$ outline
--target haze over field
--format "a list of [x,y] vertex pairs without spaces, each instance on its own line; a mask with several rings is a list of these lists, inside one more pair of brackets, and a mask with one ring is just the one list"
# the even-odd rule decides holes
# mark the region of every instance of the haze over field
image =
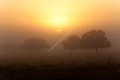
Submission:
[[[43,39],[49,43],[52,46],[68,32],[73,28],[73,30],[67,37],[73,34],[81,36],[83,33],[89,30],[96,29],[100,29],[105,31],[108,38],[111,42],[112,46],[108,51],[108,52],[112,51],[110,55],[116,56],[118,60],[120,57],[120,53],[119,55],[120,49],[120,35],[119,37],[120,31],[120,0],[0,0],[0,42],[1,48],[3,43],[10,43],[20,46],[26,39],[34,37],[39,37]],[[55,58],[57,59],[60,55],[63,56],[59,58],[67,58],[65,57],[69,55],[68,53],[67,55],[63,53],[64,51],[63,46],[61,49],[61,45],[59,45],[54,49],[59,51],[55,53],[53,49],[52,57],[59,56]],[[11,54],[7,53],[3,54],[3,52],[0,52],[1,57],[12,56]],[[88,56],[88,57],[92,56],[82,54],[80,55],[84,56],[83,58]],[[19,56],[21,54],[15,54]],[[33,56],[31,53],[29,56]],[[110,54],[105,54],[105,55],[109,55]],[[35,54],[38,55],[40,54]]]

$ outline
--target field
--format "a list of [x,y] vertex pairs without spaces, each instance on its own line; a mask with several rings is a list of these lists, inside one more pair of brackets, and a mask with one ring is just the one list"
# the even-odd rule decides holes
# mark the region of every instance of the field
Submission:
[[57,79],[61,79],[61,80],[65,79],[82,80],[120,80],[120,67],[119,65],[107,64],[108,63],[104,64],[89,64],[91,63],[84,65],[79,66],[77,65],[52,65],[48,64],[40,65],[31,65],[19,64],[16,63],[12,64],[1,64],[0,67],[0,80],[42,80]]

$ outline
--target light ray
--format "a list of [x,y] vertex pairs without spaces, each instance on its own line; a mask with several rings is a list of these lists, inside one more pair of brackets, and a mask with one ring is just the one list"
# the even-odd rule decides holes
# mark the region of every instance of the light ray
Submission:
[[50,52],[62,41],[73,31],[73,28],[71,28],[61,39],[56,42],[56,44],[51,47],[48,52]]

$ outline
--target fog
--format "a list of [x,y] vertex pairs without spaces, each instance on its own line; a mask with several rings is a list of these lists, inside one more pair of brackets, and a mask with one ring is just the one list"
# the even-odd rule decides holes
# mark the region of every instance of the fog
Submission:
[[[119,63],[120,60],[120,37],[119,34],[120,34],[120,6],[119,6],[119,3],[117,4],[117,0],[115,0],[115,3],[112,4],[112,2],[111,2],[107,4],[107,2],[105,4],[101,5],[93,5],[96,3],[98,4],[98,2],[95,2],[94,4],[90,4],[88,7],[87,6],[85,7],[85,5],[81,7],[84,7],[83,9],[83,12],[81,12],[82,14],[80,14],[80,16],[78,15],[78,13],[80,13],[78,8],[78,13],[77,13],[77,10],[76,11],[75,14],[72,15],[72,17],[75,17],[76,20],[76,23],[74,23],[75,24],[69,27],[65,27],[62,29],[62,32],[56,32],[56,28],[48,28],[48,26],[47,27],[45,25],[41,24],[41,21],[39,25],[38,22],[35,20],[36,18],[32,18],[35,17],[36,14],[32,13],[31,14],[29,12],[32,12],[32,10],[29,11],[29,9],[24,9],[17,6],[16,5],[9,4],[7,3],[8,5],[4,5],[4,7],[2,5],[0,11],[2,13],[0,14],[0,59],[1,59],[1,61],[18,61],[18,62],[28,62],[28,63],[43,63],[47,61],[52,63],[55,62],[56,64],[57,62],[66,62],[67,64],[68,62],[73,61],[75,63],[76,61],[80,61],[80,63],[89,62],[89,61],[93,61],[94,62],[96,60],[96,53],[93,50],[78,50],[74,52],[74,54],[71,55],[69,50],[66,50],[63,48],[63,45],[60,43],[51,52],[48,52],[51,47],[59,40],[71,29],[72,26],[74,28],[73,31],[65,39],[68,38],[70,35],[79,35],[80,38],[82,34],[88,31],[93,29],[100,29],[106,32],[106,35],[110,41],[112,45],[112,47],[108,49],[103,50],[100,50],[100,57],[98,58],[101,63],[103,59],[103,63],[104,61],[107,61],[108,58],[111,57],[114,62],[118,62]],[[27,52],[20,49],[20,47],[24,42],[26,39],[33,38],[35,37],[44,39],[48,44],[50,44],[50,48],[44,51],[41,51],[41,52]],[[81,18],[82,15],[82,19],[77,19],[77,16],[78,18]],[[42,14],[45,14],[41,12],[40,16]],[[77,9],[76,7],[72,9]],[[77,14],[76,16],[73,16],[74,15]],[[35,15],[31,17],[31,15]],[[6,45],[7,47],[4,47]],[[12,49],[9,49],[9,48],[12,48]],[[88,4],[87,2],[86,4]],[[107,5],[106,7],[105,5]],[[89,7],[89,9],[87,9]],[[73,60],[71,60],[72,58]],[[104,1],[102,2],[103,3]],[[10,47],[9,46],[10,45]]]

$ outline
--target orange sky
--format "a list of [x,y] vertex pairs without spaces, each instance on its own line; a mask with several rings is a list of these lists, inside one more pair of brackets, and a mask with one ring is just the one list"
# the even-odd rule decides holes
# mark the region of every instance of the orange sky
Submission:
[[[74,34],[75,31],[75,33],[80,35],[87,30],[92,29],[96,29],[96,25],[98,26],[104,24],[108,24],[111,26],[103,26],[99,28],[107,31],[108,35],[110,35],[111,39],[117,35],[116,40],[118,40],[118,35],[120,28],[119,26],[111,25],[112,23],[119,24],[120,26],[120,0],[0,0],[0,38],[4,40],[3,41],[11,39],[11,38],[15,40],[16,41],[24,38],[36,36],[46,38],[52,38],[51,42],[52,41],[59,39],[68,31],[70,27],[76,27],[74,31],[70,34]],[[81,27],[81,25],[86,25]],[[63,33],[59,34],[61,31]],[[56,33],[57,31],[59,33],[58,34]],[[113,40],[116,42],[118,41]]]
[[[48,37],[53,38],[51,37],[58,38],[58,39],[66,33],[71,27],[75,27],[75,30],[71,33],[74,34],[78,34],[90,29],[96,28],[96,26],[90,26],[93,25],[100,25],[106,23],[112,23],[116,22],[119,23],[120,15],[120,1],[118,0],[0,0],[0,32],[3,34],[0,34],[2,36],[8,38],[8,36],[13,36],[16,40],[16,37],[25,36],[42,36],[46,35]],[[82,25],[91,25],[89,26],[85,26],[81,28]],[[114,27],[114,29],[120,29]],[[105,29],[101,28],[99,29],[103,29],[103,30]],[[58,32],[58,34],[55,33]],[[43,34],[45,35],[40,35]]]
[[13,25],[20,24],[24,24],[48,26],[59,26],[57,27],[66,26],[70,26],[78,24],[85,24],[92,23],[105,22],[116,19],[119,15],[120,10],[119,5],[120,5],[119,0],[0,0],[1,3],[0,4],[1,5],[0,8],[2,23],[3,24],[5,23]]

